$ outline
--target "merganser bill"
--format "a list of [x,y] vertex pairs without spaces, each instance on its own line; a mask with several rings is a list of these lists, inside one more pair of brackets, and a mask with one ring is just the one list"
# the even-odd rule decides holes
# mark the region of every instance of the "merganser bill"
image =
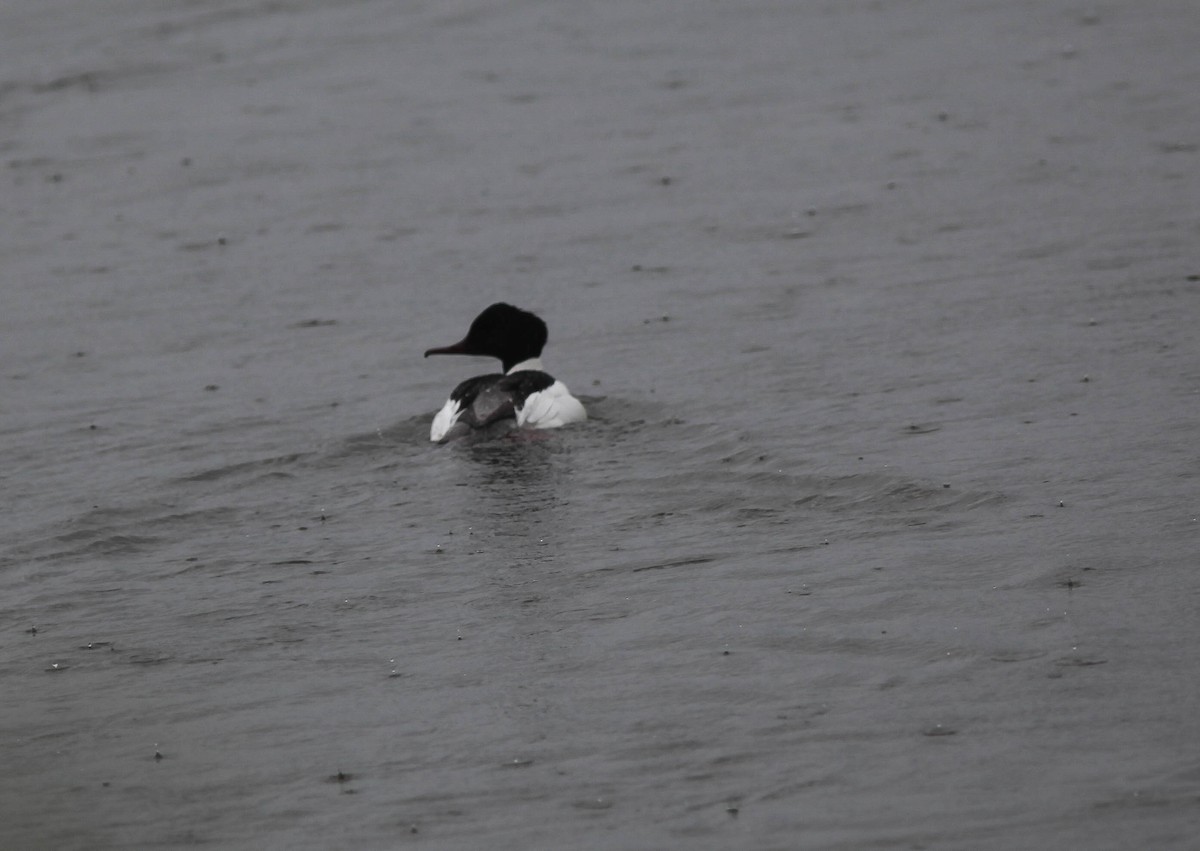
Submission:
[[516,428],[555,428],[586,420],[586,412],[581,402],[572,396],[566,385],[545,371],[540,357],[548,338],[547,325],[537,315],[505,303],[496,303],[488,307],[473,321],[465,338],[454,345],[426,350],[424,356],[450,354],[495,357],[501,361],[503,373],[476,376],[459,383],[432,421],[430,441],[441,443],[464,436],[486,437],[497,436]]

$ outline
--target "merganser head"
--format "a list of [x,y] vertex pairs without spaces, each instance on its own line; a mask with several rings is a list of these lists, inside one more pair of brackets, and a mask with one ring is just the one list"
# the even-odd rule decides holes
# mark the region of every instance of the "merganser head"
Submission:
[[423,356],[453,354],[496,357],[500,360],[506,373],[515,365],[531,358],[539,358],[548,338],[546,323],[534,314],[505,303],[497,303],[488,307],[474,319],[465,338],[454,345],[426,350]]

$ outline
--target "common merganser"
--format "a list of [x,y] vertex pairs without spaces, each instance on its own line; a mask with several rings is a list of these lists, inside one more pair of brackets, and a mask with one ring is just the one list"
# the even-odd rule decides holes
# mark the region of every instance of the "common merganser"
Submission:
[[516,428],[555,428],[587,419],[582,402],[572,396],[565,384],[544,371],[540,356],[548,338],[547,325],[538,316],[505,303],[497,303],[488,307],[473,321],[465,338],[454,345],[426,350],[423,356],[453,354],[496,357],[501,361],[504,373],[475,376],[459,384],[432,421],[430,441],[441,443],[463,436],[491,437]]

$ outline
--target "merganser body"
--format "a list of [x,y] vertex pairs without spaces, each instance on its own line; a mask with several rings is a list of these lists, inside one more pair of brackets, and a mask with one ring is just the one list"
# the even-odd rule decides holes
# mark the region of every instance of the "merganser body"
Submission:
[[488,307],[473,321],[465,338],[454,345],[426,350],[425,356],[451,354],[495,357],[501,361],[503,373],[476,376],[459,383],[432,421],[430,441],[441,443],[467,436],[479,438],[498,436],[517,428],[555,428],[586,420],[586,412],[581,402],[572,395],[566,385],[545,371],[540,357],[548,338],[546,323],[534,314],[505,303],[497,303]]

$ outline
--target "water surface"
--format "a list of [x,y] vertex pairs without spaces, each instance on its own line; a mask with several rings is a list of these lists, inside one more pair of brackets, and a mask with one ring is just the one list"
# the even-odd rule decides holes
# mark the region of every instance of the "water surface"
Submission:
[[[685,11],[671,4],[107,3],[56,2],[0,12],[0,151],[3,155],[0,461],[6,498],[0,529],[0,722],[3,726],[0,826],[4,848],[401,848],[837,848],[1190,847],[1199,822],[1200,763],[1181,745],[1198,736],[1195,638],[1197,313],[1194,14],[1186,2],[1081,11],[1066,3],[744,4]],[[533,438],[471,447],[429,445],[428,422],[452,386],[489,362],[420,358],[498,298],[538,311],[551,325],[547,366],[589,404],[588,424]]]

